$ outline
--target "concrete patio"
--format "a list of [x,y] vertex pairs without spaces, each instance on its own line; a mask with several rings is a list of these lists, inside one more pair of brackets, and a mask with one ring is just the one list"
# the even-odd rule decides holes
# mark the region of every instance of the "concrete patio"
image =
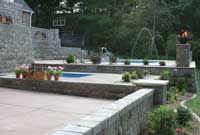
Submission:
[[72,96],[65,95],[61,95],[45,93],[41,93],[29,91],[19,90],[12,89],[0,88],[1,93],[0,96],[0,134],[3,135],[47,135],[51,132],[59,128],[65,127],[66,125],[79,120],[81,118],[90,114],[94,112],[98,109],[106,105],[115,102],[112,100],[105,100],[89,98]]

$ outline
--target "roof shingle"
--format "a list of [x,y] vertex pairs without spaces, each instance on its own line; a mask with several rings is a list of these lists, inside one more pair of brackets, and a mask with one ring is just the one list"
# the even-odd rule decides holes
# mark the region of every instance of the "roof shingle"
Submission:
[[33,13],[34,12],[24,0],[14,0],[14,2],[19,4],[23,5],[23,10]]

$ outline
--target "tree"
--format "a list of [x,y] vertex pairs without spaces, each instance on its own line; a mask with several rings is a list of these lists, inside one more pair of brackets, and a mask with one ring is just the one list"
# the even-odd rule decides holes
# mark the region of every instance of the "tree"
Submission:
[[56,14],[56,10],[57,11],[62,8],[61,7],[60,4],[63,0],[49,0],[51,1],[47,0],[26,0],[26,1],[31,7],[34,11],[35,13],[33,15],[33,26],[48,28],[50,28],[52,25],[53,19]]

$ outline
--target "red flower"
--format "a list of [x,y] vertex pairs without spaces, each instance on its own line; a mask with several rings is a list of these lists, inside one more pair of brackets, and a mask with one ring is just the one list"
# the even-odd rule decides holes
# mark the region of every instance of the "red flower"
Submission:
[[181,135],[182,131],[182,129],[181,128],[177,128],[176,131],[178,134],[179,135]]

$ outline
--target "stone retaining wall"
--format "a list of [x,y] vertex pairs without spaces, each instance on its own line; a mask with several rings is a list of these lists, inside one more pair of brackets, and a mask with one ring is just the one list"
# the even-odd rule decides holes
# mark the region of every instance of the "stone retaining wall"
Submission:
[[148,126],[147,125],[147,113],[152,109],[153,105],[153,98],[154,90],[152,89],[142,89],[121,99],[110,105],[106,106],[92,114],[89,114],[89,116],[81,119],[81,120],[71,125],[67,125],[67,126],[61,129],[50,135],[141,135],[140,131]]
[[60,59],[64,59],[68,56],[67,55],[71,54],[75,55],[80,58],[82,57],[86,57],[87,55],[87,51],[83,50],[80,48],[75,48],[61,47],[61,42],[59,36],[59,30],[55,29],[47,29],[31,27],[31,31],[32,43],[34,50],[34,55],[36,60],[43,60],[47,59],[48,60]]
[[52,81],[47,81],[27,80],[23,79],[5,78],[0,78],[0,87],[12,88],[17,89],[30,90],[44,92],[52,92],[62,94],[74,95],[88,97],[102,98],[113,99],[118,99],[123,97],[136,91],[143,87],[137,87],[134,85],[129,85],[111,84],[91,83],[70,82]]
[[[187,77],[188,81],[188,84],[190,84],[190,88],[189,91],[193,92],[197,92],[196,73],[196,67],[188,67],[190,68],[182,67],[171,67],[163,66],[165,67],[157,66],[134,66],[116,65],[104,65],[80,64],[60,64],[61,67],[62,66],[63,66],[66,72],[81,72],[106,73],[116,73],[120,74],[125,71],[142,70],[140,71],[147,70],[148,70],[152,73],[150,74],[158,75],[165,70],[169,70],[173,73],[174,77]],[[37,68],[44,68],[49,66],[58,66],[59,64],[38,64],[34,64],[34,67]]]
[[0,24],[0,72],[4,72],[12,70],[13,72],[17,64],[20,64],[31,63],[34,61],[34,57],[33,53],[32,42],[30,36],[30,30],[28,27],[21,25],[14,25]]

